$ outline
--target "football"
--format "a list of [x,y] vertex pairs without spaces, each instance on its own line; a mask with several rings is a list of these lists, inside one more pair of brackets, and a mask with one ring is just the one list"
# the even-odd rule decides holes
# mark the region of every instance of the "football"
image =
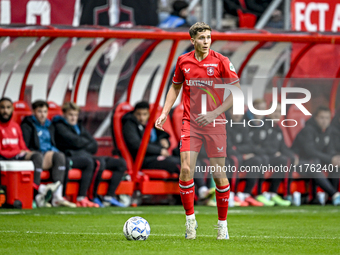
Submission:
[[127,240],[146,240],[148,237],[150,233],[151,229],[149,223],[144,218],[137,216],[133,217],[132,217],[126,221],[123,228],[123,232]]

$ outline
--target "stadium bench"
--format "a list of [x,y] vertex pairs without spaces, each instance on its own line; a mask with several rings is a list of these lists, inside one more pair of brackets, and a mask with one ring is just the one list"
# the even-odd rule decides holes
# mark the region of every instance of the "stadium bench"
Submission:
[[20,100],[13,103],[13,111],[12,120],[18,124],[19,126],[24,118],[24,117],[32,115],[32,112],[30,106],[24,101]]
[[[158,169],[142,169],[137,176],[137,187],[142,194],[157,195],[175,194],[179,194],[178,178],[178,174],[171,174],[164,170]],[[122,119],[125,114],[133,110],[133,107],[129,103],[125,102],[119,104],[114,110],[112,117],[112,130],[113,140],[117,149],[118,149],[122,156],[126,161],[128,169],[128,172],[131,176],[133,173],[133,160],[127,147],[123,137],[122,126]]]

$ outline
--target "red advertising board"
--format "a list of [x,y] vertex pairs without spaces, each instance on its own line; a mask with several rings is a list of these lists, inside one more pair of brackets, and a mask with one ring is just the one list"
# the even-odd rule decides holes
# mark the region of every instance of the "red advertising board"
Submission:
[[312,32],[321,31],[329,31],[336,32],[340,31],[340,1],[334,0],[293,0],[291,3],[292,25],[292,29],[298,31],[308,31]]
[[15,23],[28,24],[35,24],[48,25],[52,24],[67,25],[72,25],[74,20],[76,0],[10,0],[0,0],[0,24],[11,24]]
[[[292,30],[300,31],[319,32],[340,32],[340,0],[293,0],[291,4],[292,26]],[[334,78],[340,65],[340,47],[337,45],[332,45],[327,44],[323,45],[316,45],[309,50],[299,62],[299,64],[295,70],[293,76],[296,77],[324,78]],[[306,44],[294,43],[292,47],[292,61],[305,46]]]

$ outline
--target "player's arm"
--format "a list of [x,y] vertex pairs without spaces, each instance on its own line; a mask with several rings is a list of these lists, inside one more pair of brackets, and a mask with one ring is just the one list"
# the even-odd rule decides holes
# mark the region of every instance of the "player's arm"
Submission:
[[167,94],[165,104],[162,113],[155,123],[155,127],[160,130],[164,131],[164,129],[162,127],[166,120],[167,116],[169,113],[179,94],[183,83],[179,84],[172,83],[172,85],[169,90]]
[[[197,124],[201,126],[205,126],[212,122],[215,119],[220,115],[229,109],[230,109],[233,104],[233,101],[232,92],[223,102],[221,105],[212,111],[205,114],[198,114],[199,117],[196,120]],[[236,82],[232,85],[237,87],[241,90],[238,77],[234,67],[228,58],[224,58],[224,60],[220,62],[220,67],[222,70],[222,74],[221,78],[223,79],[227,78],[230,83],[230,81]]]
[[[205,126],[212,122],[215,119],[220,115],[232,107],[233,103],[233,98],[231,93],[224,101],[221,105],[214,110],[206,113],[207,114],[198,114],[199,117],[195,120],[200,126]],[[241,88],[239,82],[238,82],[233,85],[237,87],[241,90]]]
[[[212,112],[216,115],[215,119],[216,118],[223,113],[231,108],[233,104],[233,100],[232,93],[230,93],[230,95],[226,98],[222,104],[213,111]],[[237,87],[241,90],[240,84],[238,83],[237,83],[233,85]]]

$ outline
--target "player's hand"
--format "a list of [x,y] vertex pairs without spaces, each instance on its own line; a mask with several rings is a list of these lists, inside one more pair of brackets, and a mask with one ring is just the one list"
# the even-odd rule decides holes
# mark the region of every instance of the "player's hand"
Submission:
[[160,140],[160,144],[163,148],[168,149],[170,145],[169,144],[168,140],[165,138],[164,138]]
[[163,127],[162,127],[165,122],[167,118],[168,117],[164,114],[161,114],[159,118],[156,120],[155,125],[156,128],[162,131],[164,131]]
[[199,126],[203,126],[203,127],[207,125],[217,118],[218,116],[217,114],[212,111],[211,111],[204,114],[198,114],[199,117],[195,119],[195,120]]
[[160,152],[161,156],[167,157],[170,156],[170,155],[167,149],[163,148],[161,150],[161,154]]
[[337,156],[333,156],[332,159],[332,164],[335,165],[339,166],[340,164],[340,155],[335,155]]
[[249,154],[244,154],[243,157],[244,160],[247,160],[255,156],[255,154],[253,153],[247,153]]
[[278,151],[273,155],[276,157],[277,157],[281,156],[281,152],[279,151]]

